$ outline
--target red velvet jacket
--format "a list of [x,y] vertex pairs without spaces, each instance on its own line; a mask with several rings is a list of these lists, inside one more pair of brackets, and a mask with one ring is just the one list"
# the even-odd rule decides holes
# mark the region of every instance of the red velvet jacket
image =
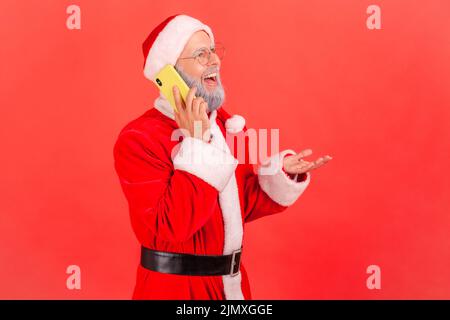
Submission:
[[[178,127],[173,118],[173,112],[167,101],[160,97],[155,102],[155,107],[125,126],[120,133],[114,147],[115,168],[128,203],[132,227],[140,244],[152,249],[180,253],[222,255],[243,247],[241,261],[245,259],[245,248],[243,244],[244,224],[253,220],[280,212],[296,201],[310,182],[310,172],[292,180],[282,171],[282,160],[285,155],[295,152],[287,150],[273,156],[255,174],[252,164],[237,161],[237,148],[230,148],[228,140],[224,138],[228,130],[238,137],[246,132],[243,118],[239,116],[230,117],[222,107],[210,114],[212,138],[210,143],[186,136],[181,142],[171,136]],[[133,299],[252,299],[246,271],[242,262],[240,272],[235,276],[192,276],[165,274],[148,270],[139,265]],[[194,157],[201,157],[203,161],[195,161]],[[263,171],[270,167],[274,169]]]

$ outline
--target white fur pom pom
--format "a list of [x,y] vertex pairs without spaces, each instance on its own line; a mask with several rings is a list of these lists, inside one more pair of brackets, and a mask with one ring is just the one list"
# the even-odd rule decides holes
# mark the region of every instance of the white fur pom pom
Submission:
[[226,131],[229,133],[234,134],[239,132],[242,131],[245,125],[245,120],[242,116],[238,115],[234,115],[227,120],[226,119],[225,125]]

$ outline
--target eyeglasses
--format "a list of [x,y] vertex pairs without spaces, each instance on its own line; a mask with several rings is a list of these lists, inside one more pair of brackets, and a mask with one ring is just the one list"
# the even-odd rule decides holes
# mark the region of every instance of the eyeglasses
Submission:
[[214,47],[210,49],[206,48],[201,48],[203,49],[196,50],[194,56],[190,57],[182,57],[178,59],[196,59],[196,60],[199,64],[204,65],[208,64],[211,58],[211,53],[216,54],[219,58],[221,61],[223,58],[225,53],[225,49],[222,44],[218,43],[216,43]]

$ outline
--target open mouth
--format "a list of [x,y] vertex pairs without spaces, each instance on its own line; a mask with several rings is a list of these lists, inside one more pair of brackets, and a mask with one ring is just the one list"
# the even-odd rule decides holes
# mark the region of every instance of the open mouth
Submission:
[[205,84],[211,87],[215,87],[217,84],[217,73],[215,72],[208,74],[203,77],[203,80]]

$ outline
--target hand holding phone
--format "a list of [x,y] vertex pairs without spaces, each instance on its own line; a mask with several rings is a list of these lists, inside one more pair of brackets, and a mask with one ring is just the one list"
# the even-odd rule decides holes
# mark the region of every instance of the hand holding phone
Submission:
[[197,89],[195,86],[189,90],[185,102],[183,101],[178,86],[173,86],[173,95],[178,112],[175,112],[175,120],[179,127],[187,131],[190,136],[208,142],[211,140],[210,123],[207,113],[208,106],[202,97],[196,97],[195,94]]
[[190,88],[188,86],[173,66],[168,63],[156,76],[155,81],[164,97],[170,102],[174,110],[175,120],[180,128],[186,130],[188,134],[192,137],[198,138],[204,141],[210,142],[210,132],[209,134],[210,124],[209,119],[207,114],[208,106],[204,99],[195,95],[197,89],[196,87]]
[[183,100],[186,101],[187,96],[189,89],[188,85],[185,82],[173,66],[168,64],[156,75],[155,82],[159,89],[162,94],[170,103],[176,114],[178,112],[173,93],[173,86],[177,86],[179,88],[180,94]]

